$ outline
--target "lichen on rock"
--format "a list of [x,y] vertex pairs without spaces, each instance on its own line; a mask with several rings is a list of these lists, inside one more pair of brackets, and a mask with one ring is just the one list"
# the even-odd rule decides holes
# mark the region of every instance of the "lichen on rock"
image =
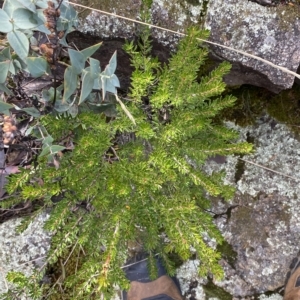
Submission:
[[[218,0],[209,2],[207,17],[205,25],[211,32],[210,40],[217,43],[258,56],[275,64],[296,72],[300,62],[300,42],[298,38],[300,27],[300,22],[295,12],[291,13],[291,9],[288,6],[268,7],[249,1],[231,0],[225,1]],[[262,62],[220,47],[212,46],[211,48],[217,57],[228,60],[234,64],[232,73],[225,79],[232,85],[239,85],[245,83],[263,87],[275,92],[289,88],[293,85],[294,80],[294,76],[285,73]]]
[[21,218],[9,220],[0,225],[0,294],[6,292],[9,285],[5,278],[7,273],[10,271],[18,271],[23,273],[27,276],[31,275],[34,269],[39,268],[44,264],[50,245],[51,235],[43,230],[43,225],[50,215],[43,213],[36,217],[24,232],[20,234],[16,232],[17,227],[21,224]]
[[[233,207],[230,218],[216,218],[216,223],[227,242],[231,244],[238,255],[233,268],[224,260],[221,262],[226,275],[224,281],[214,282],[229,292],[235,297],[244,297],[269,291],[274,291],[283,286],[286,273],[291,260],[299,250],[300,228],[299,213],[300,215],[299,200],[299,180],[298,176],[300,167],[300,144],[297,138],[286,125],[279,123],[267,115],[262,115],[253,126],[240,127],[231,122],[227,122],[227,126],[240,131],[240,140],[246,140],[249,136],[253,137],[256,150],[252,154],[241,157],[246,161],[243,172],[236,183],[234,179],[235,165],[239,158],[235,157],[228,157],[226,164],[219,164],[212,160],[208,161],[208,172],[224,169],[227,171],[226,182],[236,185],[237,191],[235,198],[227,203],[227,207]],[[215,202],[211,210],[220,212],[220,207],[225,212],[224,204]],[[241,280],[241,284],[237,285],[238,280]],[[266,167],[276,172],[262,168]],[[284,174],[291,176],[285,178]]]

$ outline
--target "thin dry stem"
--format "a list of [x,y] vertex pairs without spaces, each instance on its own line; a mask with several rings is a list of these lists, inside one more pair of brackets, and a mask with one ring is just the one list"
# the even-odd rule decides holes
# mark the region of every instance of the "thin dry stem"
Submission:
[[251,161],[240,158],[239,159],[245,162],[256,166],[261,168],[272,172],[285,177],[298,181],[300,181],[300,178],[297,178],[283,173],[269,168],[254,162],[251,162]]
[[[250,54],[241,50],[238,50],[221,44],[206,40],[198,38],[197,40],[226,49],[232,51],[236,52],[243,55],[260,61],[272,67],[280,70],[284,72],[292,75],[300,79],[300,75],[284,67],[279,66],[273,63],[258,56]],[[88,7],[77,3],[72,2],[68,1],[71,5],[76,6],[95,11],[118,18],[126,20],[132,22],[147,26],[150,28],[153,28],[182,36],[186,36],[186,34],[155,25],[149,23],[136,20],[115,14],[116,13],[111,13],[101,10]]]

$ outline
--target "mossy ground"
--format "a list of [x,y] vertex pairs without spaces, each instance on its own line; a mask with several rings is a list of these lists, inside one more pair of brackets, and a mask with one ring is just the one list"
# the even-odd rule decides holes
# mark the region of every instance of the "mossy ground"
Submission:
[[221,288],[215,285],[211,279],[209,279],[207,284],[203,286],[206,296],[206,299],[212,298],[216,298],[224,300],[230,300],[232,299],[232,295]]
[[[231,295],[223,289],[215,285],[212,281],[213,280],[209,280],[208,282],[203,288],[206,294],[206,300],[211,298],[215,298],[225,300],[232,300],[232,295]],[[262,295],[270,296],[274,294],[280,294],[282,295],[282,291],[280,292],[281,288],[278,289],[274,291],[265,293]],[[253,300],[258,300],[262,299],[259,297],[263,294],[258,294],[256,295],[252,295],[251,298]]]
[[[255,197],[245,194],[237,196],[236,201],[242,204],[235,211],[230,231],[233,236],[238,236],[239,241],[242,247],[251,249],[252,245],[264,245],[268,237],[268,230],[266,230],[267,223],[262,221],[263,216],[264,212],[259,210],[263,207],[259,204],[264,200],[265,195],[263,194],[259,194]],[[282,221],[288,226],[291,217],[287,206],[283,204],[281,209],[274,209],[279,204],[275,202],[272,204],[272,198],[273,197],[269,196],[270,214],[272,209],[272,222],[275,227],[275,221],[278,222]],[[248,224],[246,231],[245,229],[245,224]],[[259,206],[254,210],[255,205]],[[260,233],[258,236],[258,232]]]
[[296,84],[290,89],[285,90],[278,94],[275,94],[262,88],[246,85],[235,88],[228,88],[227,92],[237,98],[236,103],[232,108],[225,109],[218,117],[217,121],[228,120],[235,122],[238,125],[243,127],[254,124],[257,119],[264,114],[267,113],[279,122],[285,124],[299,137],[300,133],[300,85]]
[[222,252],[222,258],[224,258],[233,268],[237,257],[237,253],[229,243],[224,240],[222,243],[217,246],[217,252],[218,250],[221,254]]

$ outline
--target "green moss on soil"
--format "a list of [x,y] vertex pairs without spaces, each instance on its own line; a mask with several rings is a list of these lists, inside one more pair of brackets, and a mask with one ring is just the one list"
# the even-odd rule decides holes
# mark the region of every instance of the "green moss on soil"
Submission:
[[224,300],[232,300],[232,295],[231,295],[223,289],[217,286],[213,283],[211,279],[209,279],[207,284],[203,286],[206,296],[206,299],[212,298],[216,298]]
[[267,107],[267,112],[273,117],[280,122],[286,124],[296,135],[299,139],[300,133],[300,85],[295,84],[292,89],[286,90],[277,95],[272,98],[272,101],[269,101]]
[[[264,245],[268,237],[268,232],[265,227],[266,226],[263,222],[255,221],[262,218],[262,217],[265,212],[260,212],[253,209],[254,205],[257,201],[265,201],[262,199],[260,199],[261,194],[256,197],[252,197],[251,195],[246,194],[242,195],[238,195],[236,201],[243,204],[235,209],[234,213],[231,217],[232,219],[231,232],[233,236],[239,236],[240,245],[244,248],[250,248],[254,245],[261,244],[259,245]],[[283,204],[282,209],[274,211],[272,211],[272,220],[276,220],[276,222],[283,221],[287,225],[289,224],[290,216],[287,206]],[[247,228],[245,231],[245,224],[247,224]]]
[[285,90],[278,94],[275,94],[266,90],[266,89],[248,85],[244,85],[237,88],[228,88],[225,94],[231,94],[237,98],[236,103],[232,108],[225,109],[215,120],[217,122],[221,122],[225,120],[233,121],[238,125],[243,127],[253,125],[257,119],[267,112],[272,117],[279,122],[288,126],[298,139],[300,138],[300,86],[296,84],[290,89]]
[[238,125],[243,127],[254,124],[257,118],[261,116],[264,112],[270,99],[275,95],[267,90],[266,89],[248,85],[244,85],[236,88],[228,88],[225,94],[230,94],[236,97],[236,101],[235,105],[231,108],[225,109],[218,117],[219,121],[225,120],[229,120],[234,122]]
[[242,160],[238,160],[238,161],[235,168],[236,168],[235,173],[235,182],[237,183],[241,178],[244,173],[245,167],[245,162]]
[[230,266],[234,268],[234,264],[235,264],[237,257],[237,253],[229,243],[224,240],[222,243],[223,244],[218,244],[217,249],[217,251],[221,253],[222,257],[223,258],[228,262]]
[[277,5],[275,9],[276,12],[279,20],[279,27],[281,30],[288,31],[292,30],[294,28],[296,19],[299,19],[300,15],[300,5],[299,7],[300,2],[298,1],[299,2],[293,5]]

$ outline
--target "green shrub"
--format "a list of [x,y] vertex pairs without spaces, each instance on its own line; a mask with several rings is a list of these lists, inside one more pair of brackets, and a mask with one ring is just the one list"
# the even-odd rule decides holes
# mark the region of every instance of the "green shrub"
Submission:
[[[221,180],[222,174],[208,175],[201,169],[207,158],[217,155],[227,155],[235,153],[247,153],[252,150],[249,143],[236,143],[237,133],[213,123],[212,119],[223,109],[234,104],[235,99],[230,96],[220,97],[225,88],[222,78],[231,68],[226,62],[197,82],[197,73],[207,56],[207,49],[199,47],[197,38],[206,39],[209,33],[191,28],[186,38],[181,41],[177,52],[172,57],[167,65],[161,66],[157,59],[150,57],[149,30],[145,29],[138,47],[131,43],[125,44],[126,51],[131,55],[133,70],[130,95],[121,101],[114,90],[119,83],[113,75],[116,62],[112,59],[105,74],[100,72],[98,63],[90,57],[92,51],[70,51],[71,65],[67,67],[62,97],[73,100],[69,104],[79,106],[79,111],[74,114],[64,114],[54,109],[49,114],[39,114],[31,130],[43,141],[42,154],[38,158],[38,166],[11,177],[7,189],[13,197],[2,204],[9,205],[14,201],[31,201],[42,199],[43,205],[39,210],[51,209],[51,215],[44,228],[53,232],[52,244],[46,265],[61,265],[60,281],[50,286],[42,285],[41,289],[37,289],[32,278],[27,279],[13,272],[8,277],[19,286],[16,293],[25,292],[38,299],[43,288],[46,299],[98,299],[101,293],[108,299],[113,292],[115,283],[123,289],[129,287],[122,268],[128,255],[128,243],[139,241],[149,256],[149,265],[152,277],[155,277],[154,256],[157,252],[162,257],[169,274],[175,274],[174,264],[169,256],[175,254],[185,261],[191,256],[192,246],[201,262],[199,274],[205,277],[209,272],[218,278],[222,277],[222,270],[218,262],[220,254],[206,244],[204,237],[209,236],[221,244],[222,238],[207,210],[210,206],[207,195],[229,198],[234,194],[232,187],[224,185]],[[74,74],[76,83],[81,77],[80,97],[74,97],[77,85],[68,90],[70,72]],[[49,96],[51,103],[65,105],[64,99],[57,99]],[[83,62],[78,70],[73,69],[79,65],[77,59],[91,62],[87,69]],[[98,92],[94,93],[96,87],[103,92],[101,101],[97,103]],[[86,84],[85,92],[85,75],[94,80],[92,85]],[[44,267],[37,277],[41,278],[45,271]],[[98,70],[93,74],[92,65]],[[13,199],[16,192],[19,196]]]

